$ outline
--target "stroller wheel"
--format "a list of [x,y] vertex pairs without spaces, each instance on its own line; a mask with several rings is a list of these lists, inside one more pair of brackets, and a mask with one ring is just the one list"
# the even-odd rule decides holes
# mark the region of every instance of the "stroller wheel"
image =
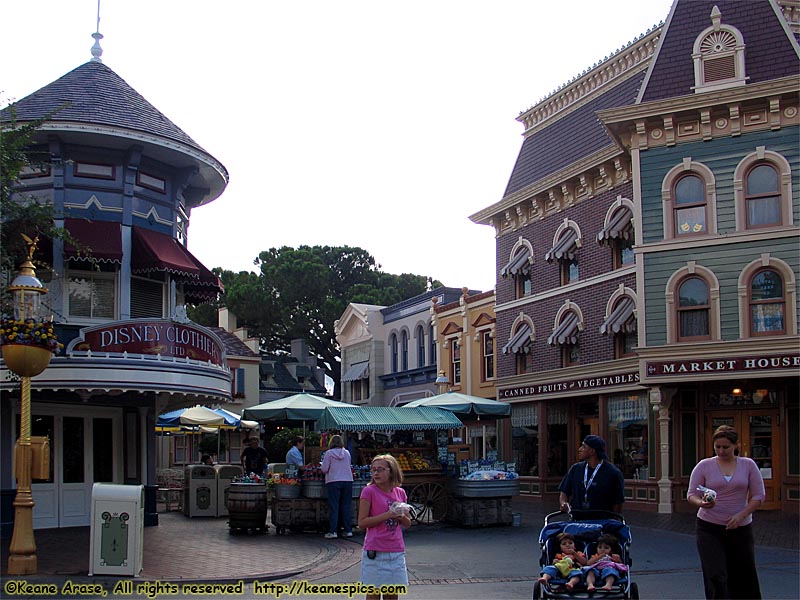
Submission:
[[543,598],[542,591],[542,585],[537,580],[534,584],[533,591],[533,600],[539,600]]
[[639,600],[639,594],[638,587],[637,583],[631,583],[630,585],[629,592],[629,596],[630,600]]

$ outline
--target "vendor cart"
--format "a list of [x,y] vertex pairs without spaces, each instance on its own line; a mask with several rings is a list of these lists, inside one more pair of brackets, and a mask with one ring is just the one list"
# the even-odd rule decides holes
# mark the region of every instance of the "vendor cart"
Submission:
[[[395,457],[403,470],[404,481],[403,485],[408,497],[408,501],[415,509],[412,517],[417,523],[432,524],[446,519],[449,504],[448,475],[444,466],[438,461],[437,448],[432,442],[426,445],[398,447],[360,448],[359,452],[363,463],[369,464],[374,456],[381,454],[390,454]],[[326,408],[318,422],[319,428],[349,432],[400,431],[430,431],[461,428],[462,424],[455,415],[442,409],[429,407],[407,408],[339,406]]]

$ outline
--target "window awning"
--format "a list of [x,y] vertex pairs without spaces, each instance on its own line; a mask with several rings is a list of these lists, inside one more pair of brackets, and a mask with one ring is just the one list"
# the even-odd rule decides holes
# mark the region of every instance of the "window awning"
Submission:
[[505,267],[500,271],[501,276],[506,277],[510,275],[515,276],[521,274],[526,276],[529,272],[530,263],[529,260],[531,255],[530,250],[526,247],[525,247],[516,253]]
[[548,345],[571,345],[577,343],[577,338],[579,331],[579,322],[577,314],[570,312],[567,316],[566,315],[548,338]]
[[597,236],[598,243],[603,244],[607,244],[616,239],[632,239],[633,235],[632,218],[633,216],[631,211],[627,206],[623,206],[614,212],[608,224],[604,226]]
[[502,350],[503,354],[512,353],[516,354],[521,351],[526,353],[529,352],[531,339],[530,338],[532,331],[528,324],[522,324]]
[[[64,226],[79,243],[90,250],[92,258],[100,262],[108,262],[121,263],[123,255],[120,228],[120,223],[108,221],[95,221],[84,219],[66,218]],[[65,242],[64,247],[65,254],[70,257],[79,257],[78,250],[73,244]]]
[[617,302],[611,313],[601,326],[600,331],[601,334],[614,334],[622,332],[631,332],[636,330],[636,320],[633,315],[635,307],[635,301],[627,295]]
[[353,406],[326,407],[316,424],[320,430],[335,429],[346,431],[381,431],[404,430],[431,430],[460,428],[464,425],[453,413],[439,408],[431,407],[385,407],[367,406],[363,407]]
[[350,366],[346,373],[342,376],[341,381],[344,382],[349,382],[369,378],[369,361],[364,362],[356,363]]
[[571,260],[575,258],[578,248],[578,234],[574,229],[570,228],[565,230],[551,250],[545,255],[545,259],[549,262],[556,260]]
[[190,253],[186,248],[171,236],[134,226],[132,238],[132,254],[131,265],[133,273],[160,272],[169,272],[185,282],[184,293],[188,302],[201,303],[216,299],[218,293],[225,292],[221,280]]

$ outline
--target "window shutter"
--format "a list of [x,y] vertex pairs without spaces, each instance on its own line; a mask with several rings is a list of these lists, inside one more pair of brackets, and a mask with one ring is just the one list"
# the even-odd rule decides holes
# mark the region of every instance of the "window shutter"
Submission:
[[736,76],[735,67],[735,58],[733,54],[716,58],[706,58],[703,63],[704,69],[704,80],[706,83],[734,78]]
[[163,318],[163,283],[158,281],[144,280],[146,279],[131,278],[131,318]]

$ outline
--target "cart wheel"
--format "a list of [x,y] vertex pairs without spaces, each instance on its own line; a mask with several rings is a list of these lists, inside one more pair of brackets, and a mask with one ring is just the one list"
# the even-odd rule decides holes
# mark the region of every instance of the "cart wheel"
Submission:
[[412,488],[408,502],[415,508],[415,513],[412,517],[416,522],[424,524],[433,524],[444,520],[447,514],[448,506],[448,492],[442,484],[434,482],[421,483]]
[[537,580],[534,584],[532,598],[533,596],[533,600],[539,600],[543,597],[542,594],[542,587],[541,585]]
[[637,583],[631,583],[630,585],[629,594],[629,598],[632,600],[639,600],[639,594],[638,587]]

